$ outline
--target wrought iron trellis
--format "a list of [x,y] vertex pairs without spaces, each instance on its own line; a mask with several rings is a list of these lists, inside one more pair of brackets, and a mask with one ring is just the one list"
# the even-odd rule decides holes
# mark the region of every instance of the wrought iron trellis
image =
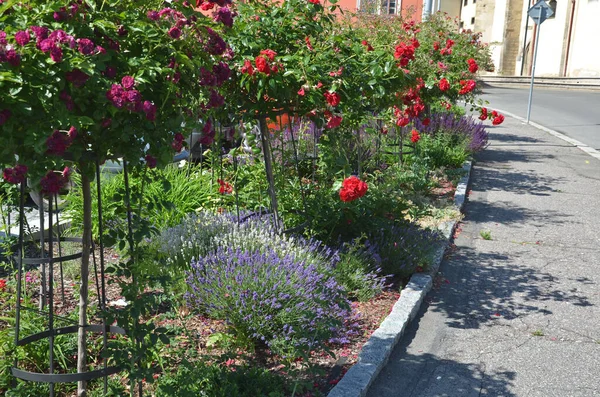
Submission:
[[[54,356],[55,336],[79,333],[80,326],[76,324],[60,327],[55,326],[55,318],[67,320],[55,313],[55,294],[54,265],[58,263],[60,272],[60,295],[64,305],[65,299],[65,292],[63,270],[63,263],[69,261],[83,258],[83,251],[63,256],[62,242],[84,242],[81,238],[59,237],[59,217],[56,211],[56,228],[52,216],[58,206],[58,195],[47,197],[49,219],[48,226],[48,257],[45,253],[46,239],[44,197],[39,205],[40,223],[40,258],[25,258],[25,211],[26,183],[22,182],[20,187],[18,219],[19,231],[17,253],[14,259],[17,265],[17,288],[15,334],[14,340],[15,346],[24,346],[45,339],[49,342],[49,358],[48,373],[34,372],[19,368],[19,362],[17,357],[11,370],[14,377],[22,380],[49,384],[50,397],[55,395],[55,384],[81,382],[104,378],[104,392],[107,393],[108,376],[118,372],[122,369],[118,365],[108,366],[106,358],[103,363],[103,368],[85,372],[67,373],[56,373]],[[92,240],[91,245],[99,308],[103,314],[106,310],[106,294],[103,234],[102,202],[99,163],[96,161],[97,195],[97,204],[99,228],[99,268],[96,259],[95,247]],[[32,266],[39,265],[41,277],[39,310],[22,306],[24,266]],[[48,327],[44,331],[21,337],[21,314],[23,310],[34,310],[38,314],[47,318]],[[83,328],[86,332],[101,333],[103,337],[103,350],[107,349],[108,340],[107,333],[125,335],[125,329],[108,324],[103,319],[102,324],[85,324]],[[58,256],[54,256],[55,244],[58,250]]]

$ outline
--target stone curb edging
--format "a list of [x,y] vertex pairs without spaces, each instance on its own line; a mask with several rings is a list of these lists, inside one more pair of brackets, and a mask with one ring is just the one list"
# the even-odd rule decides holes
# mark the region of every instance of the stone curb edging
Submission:
[[[393,307],[392,311],[384,320],[380,326],[370,337],[361,350],[356,364],[352,366],[336,386],[329,392],[328,397],[364,397],[371,385],[387,362],[394,348],[404,333],[408,324],[417,314],[425,297],[433,285],[433,279],[437,272],[441,263],[446,249],[450,243],[457,221],[446,222],[440,229],[446,239],[437,250],[430,270],[426,273],[416,273],[412,275],[409,282],[401,292],[400,297]],[[468,161],[462,166],[466,173],[461,179],[457,187],[454,197],[454,204],[461,212],[466,199],[467,188],[470,178],[472,166],[472,162]]]

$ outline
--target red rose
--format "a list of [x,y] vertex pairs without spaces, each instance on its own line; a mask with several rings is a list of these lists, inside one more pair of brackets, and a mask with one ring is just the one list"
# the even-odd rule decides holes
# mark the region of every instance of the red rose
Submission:
[[327,90],[324,94],[325,97],[328,104],[333,107],[339,105],[340,101],[340,95],[337,93],[336,92],[332,93],[328,91]]
[[270,69],[266,58],[262,56],[257,56],[255,59],[255,64],[258,71],[263,73],[269,75],[271,71]]
[[315,4],[320,4],[319,0],[308,0],[310,3]]
[[152,169],[156,167],[157,163],[157,162],[156,158],[150,155],[146,155],[145,158],[146,163],[148,167],[148,168]]
[[420,135],[418,131],[413,129],[411,133],[411,142],[416,144],[420,139]]
[[487,108],[483,107],[481,110],[481,113],[479,117],[480,120],[486,120],[488,117],[488,112]]
[[347,202],[353,201],[364,196],[368,189],[368,185],[355,176],[351,176],[343,181],[339,194],[342,201]]
[[430,119],[428,118],[426,118],[422,120],[422,124],[425,126],[429,126],[430,124]]
[[326,123],[326,128],[330,129],[338,127],[341,123],[343,119],[342,116],[332,116],[329,120],[327,124]]
[[232,186],[227,182],[224,181],[220,179],[219,178],[217,182],[218,182],[220,186],[219,189],[219,193],[222,194],[231,194],[233,190]]
[[472,73],[476,73],[478,70],[478,66],[476,62],[473,58],[471,58],[467,60],[467,61],[469,65],[469,71]]
[[442,78],[439,82],[439,87],[442,92],[446,91],[450,89],[450,85],[447,79],[446,78]]
[[18,184],[24,182],[26,178],[27,170],[28,172],[28,167],[24,165],[17,164],[14,168],[7,168],[3,170],[3,179],[7,182],[13,184]]
[[458,93],[460,95],[464,95],[471,92],[476,86],[476,82],[473,80],[467,80],[469,81],[460,80],[461,88]]
[[493,120],[492,124],[495,125],[500,125],[504,120],[504,116],[502,114],[498,114]]
[[266,55],[267,57],[270,61],[274,61],[274,57],[278,54],[276,52],[270,49],[265,49],[267,50],[262,50],[260,51],[260,55]]
[[3,290],[6,286],[6,280],[4,279],[0,279],[0,290]]
[[254,74],[254,69],[250,61],[245,59],[243,67],[241,68],[241,72],[249,74],[250,76]]
[[305,91],[303,86],[297,93],[299,96],[303,96],[305,95]]

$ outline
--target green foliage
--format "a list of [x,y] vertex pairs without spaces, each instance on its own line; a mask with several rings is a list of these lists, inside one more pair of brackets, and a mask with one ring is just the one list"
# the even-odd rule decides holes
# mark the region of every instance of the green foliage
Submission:
[[[130,186],[133,193],[141,196],[141,201],[134,210],[139,211],[140,215],[145,218],[151,226],[163,228],[179,224],[186,215],[211,204],[210,199],[218,195],[210,173],[198,166],[188,165],[181,167],[172,164],[162,169],[144,170],[140,172],[135,172],[130,175]],[[101,178],[104,228],[124,227],[124,220],[119,212],[125,194],[124,173],[115,174],[103,173]],[[82,225],[83,207],[83,201],[80,189],[75,187],[68,195],[69,205],[66,210],[72,225],[71,233],[78,234]],[[97,195],[92,193],[92,212],[93,236],[98,239],[99,227],[97,208]],[[92,187],[92,192],[96,194],[96,183]],[[75,177],[76,182],[80,179]]]
[[212,365],[184,360],[176,367],[174,373],[163,373],[157,381],[156,397],[195,397],[199,396],[224,397],[283,397],[292,394],[283,378],[265,369],[246,366],[235,366],[231,367]]
[[377,253],[371,251],[360,242],[360,238],[345,246],[345,250],[340,254],[340,258],[334,269],[334,274],[338,282],[345,290],[349,296],[361,302],[367,301],[378,295],[383,291],[385,284],[385,278],[378,275],[380,262],[380,259]]
[[431,136],[424,133],[418,143],[418,154],[427,165],[428,168],[433,170],[444,167],[451,168],[460,168],[463,164],[470,156],[468,149],[469,141],[467,137],[456,134],[442,133]]

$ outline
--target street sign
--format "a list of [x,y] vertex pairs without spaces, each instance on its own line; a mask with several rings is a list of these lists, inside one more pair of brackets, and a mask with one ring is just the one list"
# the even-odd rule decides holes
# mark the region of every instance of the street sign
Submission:
[[554,12],[550,6],[543,0],[539,0],[538,2],[529,9],[527,13],[533,20],[535,24],[539,25],[554,14]]

